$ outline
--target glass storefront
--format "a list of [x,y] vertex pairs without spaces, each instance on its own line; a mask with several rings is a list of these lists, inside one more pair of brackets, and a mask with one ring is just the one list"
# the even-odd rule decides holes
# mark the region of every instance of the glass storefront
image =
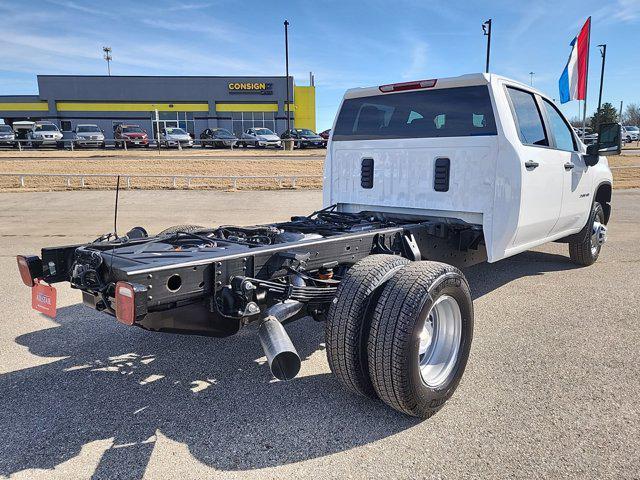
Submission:
[[169,127],[179,127],[191,134],[193,138],[197,138],[195,126],[194,116],[192,112],[169,112],[163,111],[158,114],[158,120],[156,123],[155,112],[151,113],[151,120],[153,127],[153,134],[154,138],[157,138],[157,128],[163,129]]
[[234,134],[239,135],[251,128],[256,127],[262,127],[267,128],[277,133],[276,131],[275,112],[231,112],[231,128]]

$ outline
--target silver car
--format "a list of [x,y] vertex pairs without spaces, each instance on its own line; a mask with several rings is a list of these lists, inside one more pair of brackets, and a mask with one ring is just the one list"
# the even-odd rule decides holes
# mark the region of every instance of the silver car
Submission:
[[636,126],[623,126],[622,129],[622,133],[624,141],[628,142],[640,140],[640,131],[638,127]]
[[2,124],[4,125],[0,125],[0,145],[11,146],[16,146],[15,137],[15,133],[11,127],[11,126]]
[[59,147],[63,147],[63,135],[55,124],[48,122],[36,122],[29,132],[27,137],[32,148],[37,148],[41,146],[54,145]]
[[163,145],[167,147],[177,146],[184,147],[193,147],[193,140],[187,132],[181,128],[173,127],[168,127],[161,130],[160,140]]
[[103,132],[97,125],[91,124],[78,124],[74,130],[74,145],[77,147],[96,147],[105,148],[105,137]]
[[268,128],[258,127],[249,129],[244,133],[243,133],[237,145],[245,147],[250,145],[256,148],[272,147],[281,148],[282,144],[280,137]]

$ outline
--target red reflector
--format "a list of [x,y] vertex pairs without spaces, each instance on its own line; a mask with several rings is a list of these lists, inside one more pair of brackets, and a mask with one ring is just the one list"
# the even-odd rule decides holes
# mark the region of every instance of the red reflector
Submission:
[[430,80],[425,80],[408,82],[392,84],[383,85],[379,87],[379,90],[384,93],[387,93],[397,91],[403,91],[410,90],[427,88],[431,88],[436,85],[437,79],[428,79]]
[[129,284],[130,283],[120,281],[116,283],[115,290],[115,302],[116,318],[122,323],[128,325],[133,325],[135,318],[135,291],[133,285]]
[[56,289],[52,286],[39,283],[36,280],[35,284],[32,288],[32,308],[52,318],[56,318]]
[[33,287],[35,283],[32,277],[27,258],[23,256],[17,256],[17,262],[21,278],[23,282],[26,286]]

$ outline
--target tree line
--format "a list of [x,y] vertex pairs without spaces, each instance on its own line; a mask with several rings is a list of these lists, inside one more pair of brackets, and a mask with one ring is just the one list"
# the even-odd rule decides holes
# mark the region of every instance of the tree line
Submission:
[[[586,122],[594,131],[598,123],[607,123],[620,122],[624,125],[636,126],[640,126],[640,105],[636,104],[631,104],[627,105],[620,120],[619,112],[609,101],[602,104],[599,114],[596,110],[591,116],[588,116]],[[582,120],[576,116],[571,118],[570,123],[575,127],[582,127]]]

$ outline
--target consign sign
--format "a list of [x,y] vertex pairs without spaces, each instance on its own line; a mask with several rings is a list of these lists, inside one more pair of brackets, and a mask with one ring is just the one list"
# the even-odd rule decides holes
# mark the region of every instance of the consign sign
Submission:
[[273,94],[272,83],[262,82],[230,82],[228,85],[228,90],[230,94],[254,94],[269,95]]

